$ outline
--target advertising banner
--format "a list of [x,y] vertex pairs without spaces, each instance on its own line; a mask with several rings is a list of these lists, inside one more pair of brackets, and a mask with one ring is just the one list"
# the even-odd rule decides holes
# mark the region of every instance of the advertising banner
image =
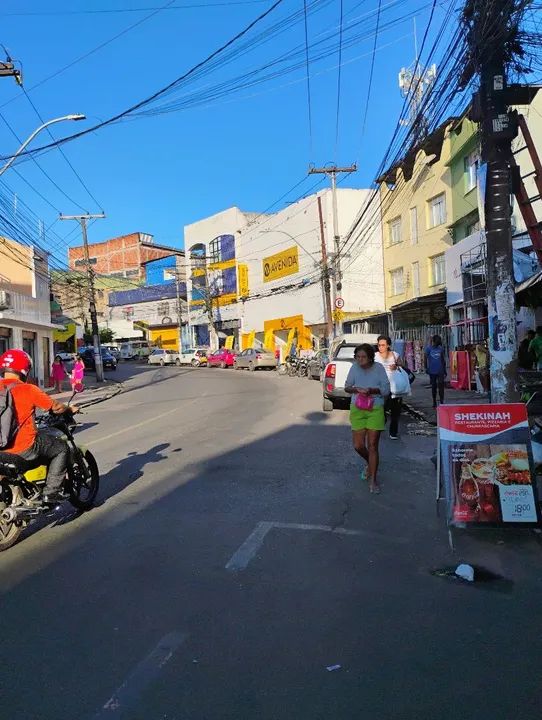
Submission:
[[535,526],[540,522],[526,405],[519,404],[441,405],[438,409],[440,467],[446,495],[448,524],[457,527],[484,526],[504,526],[515,525],[525,527]]
[[268,282],[299,272],[298,249],[297,245],[288,249],[271,256],[263,259],[263,281]]

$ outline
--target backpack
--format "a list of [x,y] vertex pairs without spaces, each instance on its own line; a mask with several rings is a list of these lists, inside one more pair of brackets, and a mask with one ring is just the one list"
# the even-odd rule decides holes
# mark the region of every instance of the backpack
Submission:
[[10,388],[0,382],[0,451],[9,446],[12,442],[18,429],[16,414],[12,394]]

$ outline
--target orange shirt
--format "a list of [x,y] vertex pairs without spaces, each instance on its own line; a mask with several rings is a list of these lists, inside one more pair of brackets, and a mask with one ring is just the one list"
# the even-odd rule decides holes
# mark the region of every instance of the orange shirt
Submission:
[[5,379],[0,379],[1,385],[10,387],[17,421],[19,426],[12,444],[3,451],[18,454],[28,449],[33,445],[37,432],[33,414],[37,408],[48,410],[52,409],[53,401],[49,396],[35,385],[25,383],[19,380]]

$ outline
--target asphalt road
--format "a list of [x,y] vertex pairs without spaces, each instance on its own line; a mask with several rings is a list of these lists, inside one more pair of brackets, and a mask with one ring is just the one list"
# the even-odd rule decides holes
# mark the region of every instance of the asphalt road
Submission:
[[98,508],[80,517],[67,508],[0,557],[2,637],[1,716],[14,720],[231,720],[403,720],[412,718],[520,720],[540,717],[541,549],[532,533],[499,537],[488,534],[460,543],[459,558],[480,563],[507,577],[509,584],[467,586],[429,575],[430,568],[452,563],[444,527],[435,516],[432,455],[435,438],[407,434],[399,442],[383,441],[383,495],[371,496],[358,480],[345,412],[321,413],[318,382],[278,377],[275,373],[122,366],[118,377],[130,376],[121,395],[88,409],[79,438],[96,453],[103,478]]

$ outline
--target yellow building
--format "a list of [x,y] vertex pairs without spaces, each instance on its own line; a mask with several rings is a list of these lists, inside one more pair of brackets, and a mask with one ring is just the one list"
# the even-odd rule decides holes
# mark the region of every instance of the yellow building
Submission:
[[379,178],[383,237],[383,261],[385,284],[385,306],[387,311],[391,311],[394,329],[398,330],[410,327],[443,323],[446,317],[445,280],[445,251],[453,242],[448,230],[452,209],[450,169],[446,164],[450,155],[450,130],[452,121],[448,120]]

